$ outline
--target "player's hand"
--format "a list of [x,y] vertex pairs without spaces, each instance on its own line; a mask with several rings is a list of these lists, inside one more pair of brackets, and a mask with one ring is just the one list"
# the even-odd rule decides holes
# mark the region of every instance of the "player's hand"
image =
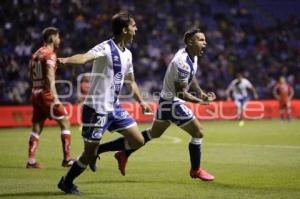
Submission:
[[67,58],[57,58],[57,62],[60,64],[66,64],[67,62]]
[[210,92],[206,93],[202,93],[201,95],[201,98],[199,99],[201,99],[205,102],[211,102],[215,100],[216,98],[216,96],[214,92]]
[[153,112],[150,106],[147,104],[143,102],[140,104],[142,109],[143,114],[148,115],[153,115]]
[[54,98],[53,104],[56,106],[62,103],[60,101],[58,98]]
[[202,99],[200,99],[200,100],[197,104],[205,105],[209,105],[210,102],[208,101],[206,101]]
[[216,96],[214,92],[208,92],[207,95],[207,101],[210,102],[214,101],[216,98]]

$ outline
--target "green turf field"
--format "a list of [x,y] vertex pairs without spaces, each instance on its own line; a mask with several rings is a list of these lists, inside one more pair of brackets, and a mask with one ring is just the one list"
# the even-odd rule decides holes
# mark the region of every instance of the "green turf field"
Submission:
[[[106,153],[98,163],[98,173],[93,173],[89,170],[85,171],[75,182],[84,194],[81,198],[126,199],[139,199],[150,198],[165,199],[169,198],[184,199],[249,199],[268,198],[300,199],[300,120],[287,123],[283,123],[277,120],[271,121],[264,121],[247,121],[244,127],[239,127],[236,121],[218,122],[203,122],[205,137],[202,149],[202,166],[217,177],[214,182],[204,182],[189,178],[189,159],[187,147],[190,137],[175,126],[170,127],[162,138],[151,142],[131,156],[127,168],[127,175],[124,177],[119,174],[116,162],[113,157],[113,153]],[[27,144],[30,128],[18,128],[0,129],[0,198],[78,198],[78,196],[66,195],[57,189],[57,183],[62,175],[68,170],[60,166],[62,157],[59,128],[54,128],[45,128],[44,133],[41,138],[37,157],[39,161],[45,168],[41,170],[29,170],[25,168],[27,153]],[[76,157],[82,150],[82,141],[78,127],[72,128],[73,137],[72,154]],[[105,140],[110,139],[120,135],[105,133]],[[150,126],[144,124],[139,127],[143,129]]]

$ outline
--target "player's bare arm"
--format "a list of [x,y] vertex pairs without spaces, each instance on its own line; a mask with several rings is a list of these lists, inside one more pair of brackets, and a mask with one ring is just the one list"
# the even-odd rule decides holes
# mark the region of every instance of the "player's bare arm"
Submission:
[[258,99],[258,95],[256,90],[255,87],[251,87],[251,90],[253,94],[254,98],[254,99]]
[[230,87],[229,85],[229,87],[226,91],[227,100],[230,101],[232,100],[231,95],[232,89]]
[[151,108],[148,104],[143,101],[140,91],[135,80],[134,74],[132,72],[125,77],[125,82],[128,86],[128,87],[133,94],[135,100],[140,103],[140,104],[142,108],[143,113],[151,113],[153,112]]
[[190,86],[193,91],[197,92],[198,97],[203,100],[206,101],[212,101],[216,99],[216,95],[212,92],[205,93],[200,87],[195,77],[193,77],[192,81]]
[[186,89],[188,85],[186,84],[188,83],[182,82],[175,82],[175,88],[177,97],[186,101],[195,103],[208,104],[208,103],[201,99],[194,96],[188,92],[187,93],[187,89]]
[[69,57],[63,58],[58,58],[59,63],[64,64],[84,64],[91,61],[95,59],[95,56],[93,54],[89,53],[85,53],[83,54],[77,54]]
[[294,95],[294,90],[291,86],[290,89],[289,99],[292,99]]
[[47,69],[46,82],[47,80],[49,84],[47,85],[50,85],[50,91],[54,98],[54,102],[55,104],[60,103],[58,97],[55,85],[55,71],[54,67],[50,66],[48,66]]
[[190,87],[193,91],[197,93],[197,95],[200,99],[204,99],[208,97],[207,96],[205,92],[201,89],[195,77],[193,77]]
[[272,92],[274,97],[276,98],[274,99],[279,99],[278,89],[277,85],[273,88],[273,92]]

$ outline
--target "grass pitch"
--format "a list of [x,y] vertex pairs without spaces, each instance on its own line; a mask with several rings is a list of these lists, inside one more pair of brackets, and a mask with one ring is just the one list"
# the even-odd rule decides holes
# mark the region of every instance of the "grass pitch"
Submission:
[[[277,120],[263,120],[259,121],[246,121],[245,127],[239,127],[236,121],[225,121],[203,122],[205,137],[202,149],[202,166],[217,177],[214,182],[203,182],[189,177],[189,170],[190,166],[188,152],[188,144],[190,137],[184,132],[175,126],[171,126],[160,139],[154,140],[149,143],[130,157],[127,167],[127,173],[125,177],[121,176],[117,168],[117,164],[112,153],[103,154],[98,164],[98,171],[94,173],[87,169],[75,182],[84,194],[81,198],[126,199],[165,199],[169,198],[176,199],[260,199],[300,199],[300,122],[296,120],[289,123],[281,122]],[[66,195],[57,189],[57,183],[62,175],[66,173],[67,169],[61,167],[62,154],[59,127],[46,127],[42,135],[37,155],[37,159],[45,168],[41,170],[30,170],[25,168],[27,155],[28,139],[30,128],[14,128],[0,129],[0,198],[78,198],[77,196]],[[82,151],[83,144],[78,127],[72,127],[73,136],[72,151],[72,156],[78,156]],[[104,136],[105,141],[119,136],[118,132],[111,134],[107,132]],[[139,129],[144,129],[151,124],[141,124]]]

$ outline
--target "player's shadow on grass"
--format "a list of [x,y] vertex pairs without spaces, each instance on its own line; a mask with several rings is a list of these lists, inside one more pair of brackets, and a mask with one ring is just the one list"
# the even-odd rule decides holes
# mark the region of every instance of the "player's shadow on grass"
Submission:
[[11,165],[0,165],[0,168],[9,169],[25,169],[26,167],[25,163],[24,165],[20,166],[13,165],[15,166]]
[[251,190],[255,191],[260,190],[264,190],[272,192],[272,191],[276,191],[279,189],[283,189],[281,190],[288,191],[299,192],[300,190],[300,189],[296,188],[289,188],[275,187],[271,187],[267,188],[263,187],[248,186],[244,185],[228,184],[216,181],[208,182],[203,181],[199,180],[184,181],[168,180],[158,181],[160,180],[125,180],[119,179],[121,180],[104,180],[90,181],[80,182],[83,184],[123,184],[130,183],[134,184],[147,183],[168,184],[190,185],[194,185],[200,183],[202,187],[211,188],[211,189],[218,188],[236,190],[240,190],[242,189],[247,190]]
[[133,179],[129,180],[130,179],[126,180],[121,179],[119,180],[104,180],[86,181],[81,183],[84,184],[123,184],[130,183],[134,184],[145,183],[150,183],[167,184],[187,184],[187,183],[182,181],[168,180],[158,181],[160,180],[131,180]]
[[[119,184],[128,183],[140,183],[145,181],[133,180],[96,180],[94,181],[85,181],[81,183],[84,184],[116,184],[121,183]],[[79,182],[78,184],[80,184]]]
[[41,170],[39,171],[46,170],[48,171],[52,170],[57,171],[62,170],[66,170],[66,168],[64,168],[58,165],[57,167],[52,166],[46,167],[48,166],[44,166],[43,169],[28,169],[26,168],[26,164],[22,165],[17,165],[19,166],[13,165],[1,165],[0,163],[0,168],[11,169],[20,169],[29,170],[27,171],[32,170]]
[[66,195],[62,192],[56,191],[58,192],[32,192],[16,193],[2,193],[0,194],[0,198],[14,197],[18,197],[22,196],[26,197],[35,196],[53,196]]

